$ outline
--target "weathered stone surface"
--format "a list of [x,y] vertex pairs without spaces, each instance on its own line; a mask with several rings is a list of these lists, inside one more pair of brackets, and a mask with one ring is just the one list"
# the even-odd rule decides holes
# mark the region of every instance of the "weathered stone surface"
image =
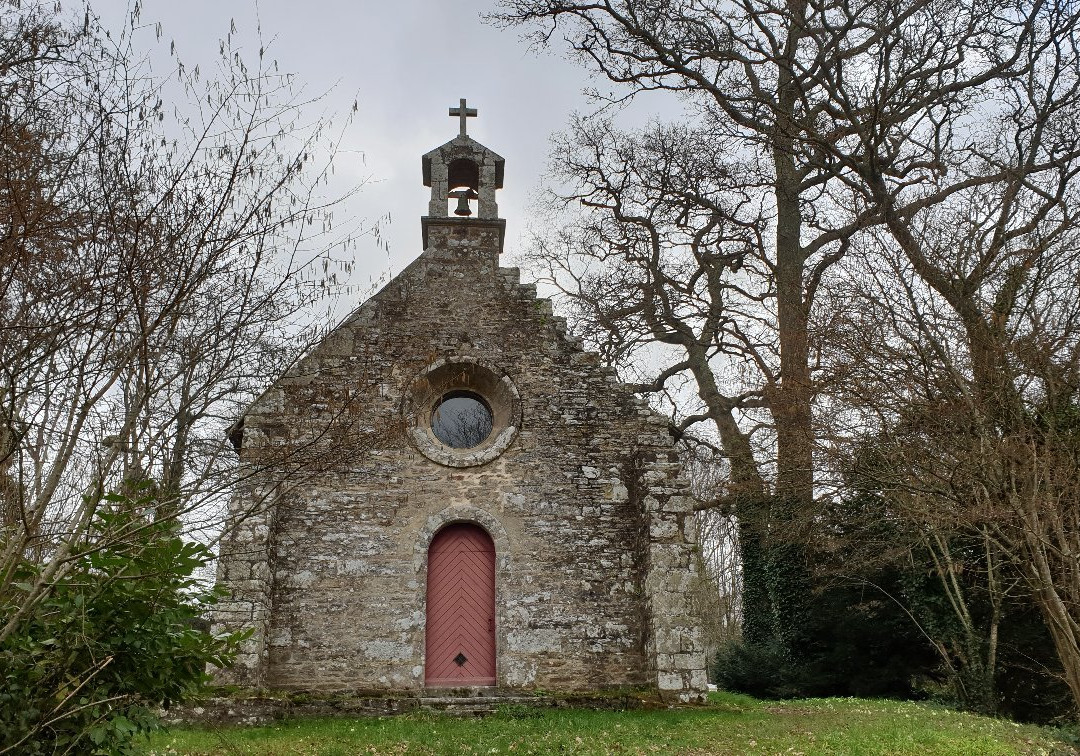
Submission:
[[[498,686],[503,689],[569,691],[627,686],[652,687],[673,700],[696,700],[705,690],[701,634],[688,608],[694,547],[686,482],[678,478],[677,458],[660,419],[565,334],[565,326],[514,270],[497,267],[503,229],[489,220],[429,217],[424,225],[429,246],[414,263],[362,306],[248,409],[243,421],[242,461],[253,473],[233,502],[233,528],[222,545],[218,579],[231,593],[216,612],[218,626],[254,629],[237,667],[218,674],[221,681],[283,689],[420,691],[423,683],[427,548],[438,529],[451,522],[472,521],[490,532],[496,547],[496,641]],[[497,422],[490,446],[458,451],[428,448],[430,407],[417,379],[457,365],[492,376],[490,389],[476,388],[491,404]]]
[[439,695],[405,694],[310,695],[303,693],[265,697],[237,698],[219,697],[158,712],[168,725],[198,725],[215,727],[225,725],[259,726],[283,719],[372,716],[383,717],[423,710],[451,716],[486,716],[506,707],[517,709],[586,709],[602,711],[622,711],[662,707],[671,708],[671,700],[658,700],[658,696],[641,691],[620,691],[609,693],[562,694],[558,695],[516,694],[502,690],[464,688],[441,691]]

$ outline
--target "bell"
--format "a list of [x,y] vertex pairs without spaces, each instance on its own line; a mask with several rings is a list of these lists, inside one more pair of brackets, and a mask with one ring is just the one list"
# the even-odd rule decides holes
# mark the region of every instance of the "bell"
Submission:
[[469,203],[469,194],[465,192],[457,193],[458,202],[454,214],[458,216],[470,216],[472,213]]
[[454,212],[456,216],[470,216],[472,212],[469,205],[470,200],[479,198],[478,192],[470,188],[462,188],[450,192],[448,196],[451,198],[457,198],[458,202],[457,206]]

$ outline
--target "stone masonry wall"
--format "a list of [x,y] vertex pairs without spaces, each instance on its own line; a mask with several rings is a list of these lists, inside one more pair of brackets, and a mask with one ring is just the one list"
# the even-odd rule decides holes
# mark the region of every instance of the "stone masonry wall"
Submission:
[[[360,308],[251,407],[245,417],[242,461],[248,465],[266,456],[266,450],[314,449],[331,437],[334,452],[300,483],[271,485],[259,476],[236,497],[236,510],[255,509],[223,544],[218,578],[232,592],[215,617],[220,626],[250,626],[256,630],[236,668],[222,673],[220,680],[285,689],[417,691],[423,687],[427,547],[439,528],[453,521],[475,521],[491,534],[496,544],[497,680],[501,688],[564,691],[631,686],[655,687],[672,700],[696,700],[706,688],[701,632],[688,607],[695,566],[690,504],[664,420],[618,383],[614,373],[565,337],[565,324],[514,270],[497,267],[501,221],[428,219],[429,247],[419,259]],[[429,366],[446,359],[472,361],[506,377],[520,396],[520,425],[507,449],[486,464],[458,468],[439,464],[418,451],[402,413],[412,384]],[[257,497],[275,491],[269,507],[256,506]]]

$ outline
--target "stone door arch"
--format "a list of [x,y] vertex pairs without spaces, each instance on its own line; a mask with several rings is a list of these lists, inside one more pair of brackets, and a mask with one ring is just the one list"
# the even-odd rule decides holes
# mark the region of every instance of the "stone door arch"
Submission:
[[454,523],[440,530],[431,541],[428,553],[425,685],[431,687],[493,686],[496,678],[495,611],[495,547],[491,536],[479,526],[468,523]]

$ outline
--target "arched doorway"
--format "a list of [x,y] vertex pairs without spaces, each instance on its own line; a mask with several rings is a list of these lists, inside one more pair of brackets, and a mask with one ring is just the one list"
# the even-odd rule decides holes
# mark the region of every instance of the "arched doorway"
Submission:
[[428,554],[425,684],[430,687],[490,686],[495,684],[495,549],[491,536],[477,525],[457,523],[440,530],[432,540]]

